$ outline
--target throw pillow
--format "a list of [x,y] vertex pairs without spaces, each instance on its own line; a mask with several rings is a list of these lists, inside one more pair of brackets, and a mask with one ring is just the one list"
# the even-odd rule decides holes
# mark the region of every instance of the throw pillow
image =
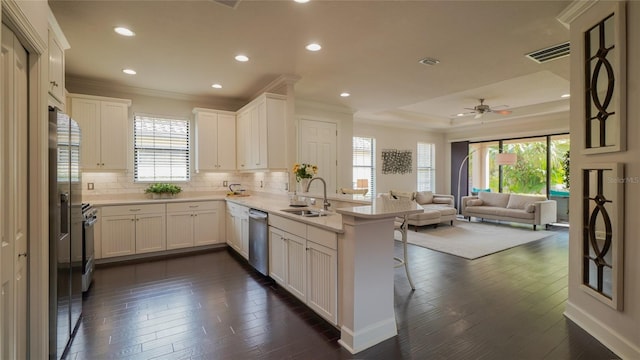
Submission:
[[396,190],[392,190],[391,189],[390,194],[394,199],[402,198],[406,198],[410,200],[414,200],[414,193],[412,192],[405,192]]
[[478,198],[481,199],[486,206],[490,206],[506,208],[509,200],[510,194],[505,193],[478,192]]
[[469,200],[466,202],[466,206],[480,206],[484,204],[483,200],[479,199],[471,199],[473,200]]
[[436,204],[448,204],[452,201],[448,198],[442,198],[434,197],[433,199],[433,203]]
[[415,193],[415,199],[417,203],[422,205],[423,204],[435,203],[435,200],[432,192],[430,191],[420,191]]
[[534,213],[535,211],[535,205],[532,203],[530,203],[526,205],[525,210],[528,213]]

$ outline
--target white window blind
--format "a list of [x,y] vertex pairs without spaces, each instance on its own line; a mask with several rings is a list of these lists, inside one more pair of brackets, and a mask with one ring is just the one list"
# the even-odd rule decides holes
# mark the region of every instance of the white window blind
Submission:
[[190,149],[190,131],[189,120],[165,118],[146,115],[136,115],[134,119],[134,180],[142,182],[147,181],[189,181]]
[[353,137],[353,180],[352,187],[355,188],[361,187],[364,182],[362,180],[367,180],[366,185],[369,191],[368,192],[371,196],[375,196],[374,190],[375,188],[375,139],[371,138],[357,137]]
[[430,143],[423,143],[419,142],[417,145],[417,191],[435,191],[435,145]]

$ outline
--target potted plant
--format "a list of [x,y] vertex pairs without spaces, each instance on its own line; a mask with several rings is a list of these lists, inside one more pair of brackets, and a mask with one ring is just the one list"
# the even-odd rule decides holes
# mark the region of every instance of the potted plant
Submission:
[[182,191],[180,187],[176,185],[167,183],[155,183],[150,185],[145,189],[145,193],[152,194],[153,199],[166,198],[171,198]]

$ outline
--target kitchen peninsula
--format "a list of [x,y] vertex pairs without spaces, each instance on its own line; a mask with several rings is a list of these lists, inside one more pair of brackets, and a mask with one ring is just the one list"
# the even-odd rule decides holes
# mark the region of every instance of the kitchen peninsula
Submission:
[[[269,213],[269,226],[275,228],[270,234],[271,244],[270,252],[280,251],[281,254],[270,254],[270,276],[289,291],[341,330],[340,344],[353,353],[357,353],[397,334],[393,300],[394,257],[394,217],[421,212],[422,208],[414,202],[380,198],[369,201],[343,196],[335,200],[337,209],[324,216],[309,218],[283,211],[289,209],[288,200],[285,196],[262,194],[240,197],[226,197],[222,195],[198,196],[182,196],[169,200],[152,200],[148,199],[94,202],[103,213],[111,207],[137,204],[136,209],[142,206],[166,207],[166,212],[182,203],[191,205],[220,203],[218,210],[221,216],[227,202],[227,217],[230,206],[239,206],[245,209],[253,208]],[[314,274],[303,275],[305,271],[312,271],[312,265],[306,270],[305,259],[313,256],[305,254],[319,245],[334,255],[325,258],[335,264],[329,267],[334,269],[331,275],[319,274],[320,278],[332,278],[330,305],[315,300],[313,292],[319,289],[313,284]],[[285,263],[284,273],[299,274],[300,284],[278,278],[277,266],[281,266]],[[228,239],[237,238],[229,233],[234,231],[233,222],[226,221],[226,243],[238,250]],[[300,249],[298,258],[286,260],[281,257]],[[278,243],[292,248],[282,251],[278,250]],[[292,266],[302,266],[294,271],[285,269]],[[273,239],[276,234],[288,234],[278,239]],[[225,241],[208,246],[213,247],[222,245]],[[329,297],[321,293],[320,300]],[[107,240],[102,238],[103,249]],[[224,228],[225,221],[218,222]]]

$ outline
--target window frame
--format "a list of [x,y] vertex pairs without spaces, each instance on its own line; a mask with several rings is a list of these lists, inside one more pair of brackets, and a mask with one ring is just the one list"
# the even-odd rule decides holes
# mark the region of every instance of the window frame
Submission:
[[[369,169],[370,174],[367,178],[368,182],[368,190],[367,194],[373,197],[375,196],[376,168],[376,139],[372,137],[357,136],[353,136],[352,139],[352,188],[356,188],[358,179],[363,179],[364,177],[358,175],[362,169]],[[364,159],[364,157],[361,158],[359,154],[363,154],[366,150],[364,146],[356,148],[356,142],[358,138],[370,143],[370,149],[369,153],[370,159],[370,165],[356,165],[359,159]]]
[[[416,187],[417,191],[430,191],[435,192],[436,182],[436,178],[435,155],[436,148],[434,143],[422,142],[417,142],[416,149]],[[423,161],[422,156],[426,155],[421,151],[421,145],[427,145],[429,148],[429,157],[428,164],[425,166],[422,165]],[[429,178],[429,188],[423,188],[422,185],[425,181],[421,181],[421,177],[426,173]]]

